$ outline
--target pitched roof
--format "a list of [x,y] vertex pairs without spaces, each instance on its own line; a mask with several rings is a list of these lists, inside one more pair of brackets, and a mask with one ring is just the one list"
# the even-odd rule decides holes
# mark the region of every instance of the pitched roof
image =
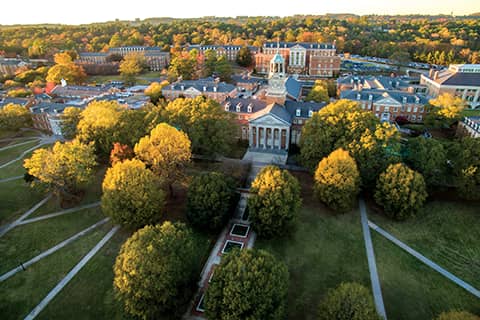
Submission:
[[[306,49],[335,49],[335,46],[332,44],[322,43],[318,43],[286,42],[279,42],[279,45],[280,49],[285,48],[290,48],[298,45]],[[277,48],[277,42],[267,42],[262,46],[265,48]]]
[[[252,106],[252,112],[250,113],[256,113],[266,108],[267,106],[266,102],[262,100],[249,98],[246,99],[242,98],[227,98],[221,105],[225,108],[226,105],[229,104],[229,112],[238,113],[249,113],[248,110],[248,106]],[[237,106],[239,106],[241,110],[237,112]]]
[[[285,107],[287,111],[291,116],[292,118],[296,117],[305,118],[309,118],[309,112],[311,111],[315,112],[318,111],[327,105],[326,101],[321,103],[311,102],[286,101],[285,103]],[[300,110],[300,116],[297,116],[297,110]]]
[[292,120],[292,118],[289,112],[282,106],[276,103],[273,103],[268,105],[263,109],[253,115],[255,116],[249,121],[254,121],[268,114],[272,114],[273,116],[291,124]]
[[[348,90],[341,92],[341,98],[356,101],[370,101],[376,102],[388,97],[393,99],[401,104],[404,103],[427,104],[428,100],[424,95],[411,93],[402,91],[394,91],[372,90],[364,90],[359,91],[355,90]],[[418,97],[418,103],[416,101]]]
[[299,100],[300,98],[303,84],[299,81],[292,77],[288,77],[285,83],[287,94],[289,97],[295,100]]
[[163,88],[162,90],[182,90],[182,85],[184,90],[191,88],[193,88],[201,92],[215,92],[215,87],[217,92],[225,92],[229,93],[236,89],[234,85],[223,82],[216,82],[211,78],[203,78],[205,79],[193,80],[186,80],[174,83],[170,85]]

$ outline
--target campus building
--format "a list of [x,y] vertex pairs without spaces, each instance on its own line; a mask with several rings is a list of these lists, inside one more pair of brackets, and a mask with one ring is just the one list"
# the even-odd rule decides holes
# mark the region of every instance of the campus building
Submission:
[[477,117],[465,117],[461,122],[460,120],[457,129],[457,135],[462,136],[469,136],[475,138],[480,138],[480,117],[476,116]]
[[[239,45],[189,45],[187,49],[190,51],[196,49],[203,56],[207,50],[211,50],[215,52],[217,56],[225,56],[228,61],[235,61],[237,57],[240,50],[243,46]],[[258,48],[253,46],[248,46],[249,49],[252,55],[256,54],[258,52]]]
[[450,65],[448,69],[444,70],[437,70],[431,69],[428,75],[421,75],[421,84],[427,86],[427,95],[432,98],[435,98],[444,93],[448,93],[461,98],[472,108],[480,107],[480,64],[458,64],[456,65]]
[[277,51],[283,58],[285,62],[285,72],[288,74],[295,74],[316,77],[332,77],[339,74],[341,60],[336,52],[336,48],[334,44],[304,43],[278,42],[280,43],[268,42],[263,45],[262,50],[255,55],[255,68],[258,73],[268,73],[271,59],[276,55]]
[[237,89],[234,85],[219,81],[211,77],[197,80],[188,80],[178,81],[162,88],[162,95],[168,100],[173,100],[179,97],[192,98],[203,95],[220,103],[224,102],[228,97],[233,98],[237,96]]

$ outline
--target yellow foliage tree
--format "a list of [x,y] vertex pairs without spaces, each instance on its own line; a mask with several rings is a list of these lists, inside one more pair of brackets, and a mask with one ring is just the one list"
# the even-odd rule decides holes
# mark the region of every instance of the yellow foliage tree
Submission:
[[146,61],[144,56],[140,54],[134,53],[130,53],[125,56],[123,61],[120,64],[119,69],[120,73],[124,78],[124,79],[127,84],[134,84],[136,79],[134,78],[139,74],[145,69],[146,65]]
[[431,110],[429,114],[426,119],[427,124],[434,126],[450,126],[461,118],[461,114],[465,106],[465,102],[459,97],[454,96],[448,93],[444,93],[434,99],[431,99],[429,102]]
[[56,64],[49,69],[47,74],[46,81],[49,82],[60,83],[61,79],[67,80],[67,83],[80,83],[84,81],[86,77],[86,74],[82,67],[75,64],[72,60],[71,56],[67,53],[57,53],[54,57]]
[[149,85],[144,91],[145,95],[149,96],[152,103],[156,104],[162,95],[162,90],[165,86],[169,85],[169,81],[165,80],[160,83],[158,82],[154,82]]

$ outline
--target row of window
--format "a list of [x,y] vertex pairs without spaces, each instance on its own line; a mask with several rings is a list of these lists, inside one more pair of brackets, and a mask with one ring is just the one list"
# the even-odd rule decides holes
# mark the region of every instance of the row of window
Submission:
[[[400,109],[402,113],[403,112],[406,112],[411,113],[413,110],[413,114],[418,112],[422,113],[425,111],[424,106],[419,107],[417,106],[402,106],[401,108],[394,106],[394,107],[378,105],[375,105],[375,111],[381,111],[382,106],[383,107],[383,111],[386,112],[391,112],[395,113],[399,112]],[[365,110],[372,110],[372,105],[367,105],[364,103],[360,106]]]
[[[389,114],[383,114],[382,117],[388,116],[386,117],[389,119],[394,120],[393,117],[397,117],[397,116],[406,118],[410,121],[422,121],[423,117],[422,115],[418,115],[402,114],[397,115]],[[381,116],[381,114],[379,113],[375,113],[376,118],[380,118]]]

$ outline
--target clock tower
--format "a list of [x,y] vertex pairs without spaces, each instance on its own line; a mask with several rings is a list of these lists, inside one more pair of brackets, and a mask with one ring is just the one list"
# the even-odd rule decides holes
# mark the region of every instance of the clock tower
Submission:
[[277,52],[271,60],[270,63],[268,86],[266,97],[267,103],[276,103],[282,105],[284,105],[287,93],[285,83],[286,79],[285,72],[285,61],[279,52],[279,48],[277,48]]

